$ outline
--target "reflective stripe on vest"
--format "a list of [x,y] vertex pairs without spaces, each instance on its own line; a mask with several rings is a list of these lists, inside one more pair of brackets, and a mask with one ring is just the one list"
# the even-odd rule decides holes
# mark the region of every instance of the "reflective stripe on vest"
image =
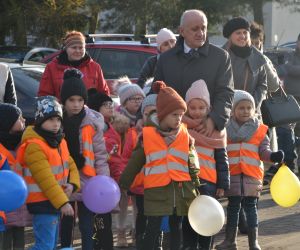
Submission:
[[200,171],[198,176],[202,179],[206,180],[210,182],[215,183],[217,182],[216,163],[214,156],[214,149],[209,148],[201,146],[197,146],[195,147],[198,155],[199,163],[200,167]]
[[82,128],[80,138],[80,142],[82,142],[82,153],[85,159],[85,164],[83,168],[82,167],[82,172],[86,175],[91,177],[96,176],[96,171],[94,167],[95,159],[95,157],[93,147],[93,136],[95,135],[95,131],[93,127],[91,125],[87,125]]
[[175,140],[168,146],[165,142],[162,136],[158,133],[154,127],[143,127],[143,137],[144,149],[146,157],[146,163],[144,166],[144,187],[145,189],[149,188],[165,186],[169,184],[172,180],[181,182],[182,181],[190,181],[191,179],[189,174],[188,163],[189,139],[186,127],[183,125],[181,125],[180,130]]
[[249,176],[253,177],[256,179],[261,180],[263,179],[264,169],[262,161],[260,160],[259,151],[259,147],[266,135],[268,128],[265,124],[261,124],[249,141],[245,142],[234,143],[229,140],[227,148],[229,162],[230,168],[230,175],[237,175],[242,173]]
[[60,144],[59,149],[55,148],[51,148],[47,143],[37,138],[33,138],[35,139],[30,139],[21,145],[17,153],[17,165],[23,169],[23,175],[27,185],[29,194],[26,202],[30,203],[48,200],[49,199],[45,196],[32,176],[30,169],[25,165],[24,161],[24,157],[26,148],[30,143],[34,143],[40,146],[48,161],[51,168],[51,171],[59,184],[60,185],[66,184],[68,180],[69,172],[69,159],[70,157],[66,142],[63,138]]

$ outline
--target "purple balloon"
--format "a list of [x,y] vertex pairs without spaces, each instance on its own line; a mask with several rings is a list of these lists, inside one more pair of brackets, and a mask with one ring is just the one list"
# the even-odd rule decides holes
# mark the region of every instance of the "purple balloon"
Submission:
[[93,212],[102,214],[107,213],[111,211],[116,207],[120,200],[121,195],[119,187],[117,183],[111,178],[107,176],[100,176],[100,175],[91,178],[85,185],[82,191],[82,195],[83,201],[86,207]]

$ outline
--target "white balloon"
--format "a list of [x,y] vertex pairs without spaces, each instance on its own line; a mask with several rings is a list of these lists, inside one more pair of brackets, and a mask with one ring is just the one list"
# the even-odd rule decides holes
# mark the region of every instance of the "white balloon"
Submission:
[[206,236],[210,236],[214,235],[219,232],[222,228],[225,222],[225,214],[222,205],[215,199],[209,196],[205,195],[200,195],[194,199],[189,208],[188,217],[190,224],[194,231],[201,235]]

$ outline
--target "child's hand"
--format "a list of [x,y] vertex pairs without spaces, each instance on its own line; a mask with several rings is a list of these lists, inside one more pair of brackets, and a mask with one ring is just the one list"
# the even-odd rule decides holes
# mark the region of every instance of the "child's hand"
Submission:
[[60,209],[61,213],[61,217],[66,216],[74,216],[74,211],[72,206],[68,203],[64,204]]
[[73,185],[68,183],[66,184],[64,184],[63,187],[65,194],[69,197],[70,197],[73,191]]
[[219,189],[219,187],[216,191],[216,196],[220,198],[224,196],[224,189]]

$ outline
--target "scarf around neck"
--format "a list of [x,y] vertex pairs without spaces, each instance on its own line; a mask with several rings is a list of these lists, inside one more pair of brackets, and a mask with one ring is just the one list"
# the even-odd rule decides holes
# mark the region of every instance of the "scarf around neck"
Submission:
[[248,46],[240,47],[241,46],[232,45],[230,48],[231,51],[237,56],[242,58],[246,58],[249,57],[252,51],[252,48]]
[[238,124],[233,117],[231,117],[228,124],[226,128],[227,129],[227,133],[228,139],[229,139],[233,142],[245,142],[250,140],[250,139],[258,128],[260,124],[260,122],[257,118],[253,118],[241,125]]
[[22,135],[23,132],[22,132],[15,134],[11,134],[7,132],[1,131],[0,132],[0,142],[3,146],[9,150],[15,150],[17,146],[18,146],[21,141]]
[[80,144],[79,133],[81,124],[86,114],[86,112],[84,108],[76,115],[70,116],[70,117],[65,113],[63,117],[63,125],[65,136],[70,154],[74,160],[78,169],[82,169],[85,164],[85,160],[84,156],[80,153]]
[[131,126],[135,126],[137,116],[136,118],[136,115],[133,115],[130,113],[129,112],[127,109],[122,106],[120,106],[120,113],[124,115],[128,118],[129,118],[130,122],[130,126],[133,127]]
[[34,129],[34,131],[38,134],[44,139],[45,139],[47,143],[48,143],[50,147],[54,148],[58,148],[64,136],[62,129],[61,129],[56,133],[55,133],[45,130],[42,128],[38,126],[35,126]]

